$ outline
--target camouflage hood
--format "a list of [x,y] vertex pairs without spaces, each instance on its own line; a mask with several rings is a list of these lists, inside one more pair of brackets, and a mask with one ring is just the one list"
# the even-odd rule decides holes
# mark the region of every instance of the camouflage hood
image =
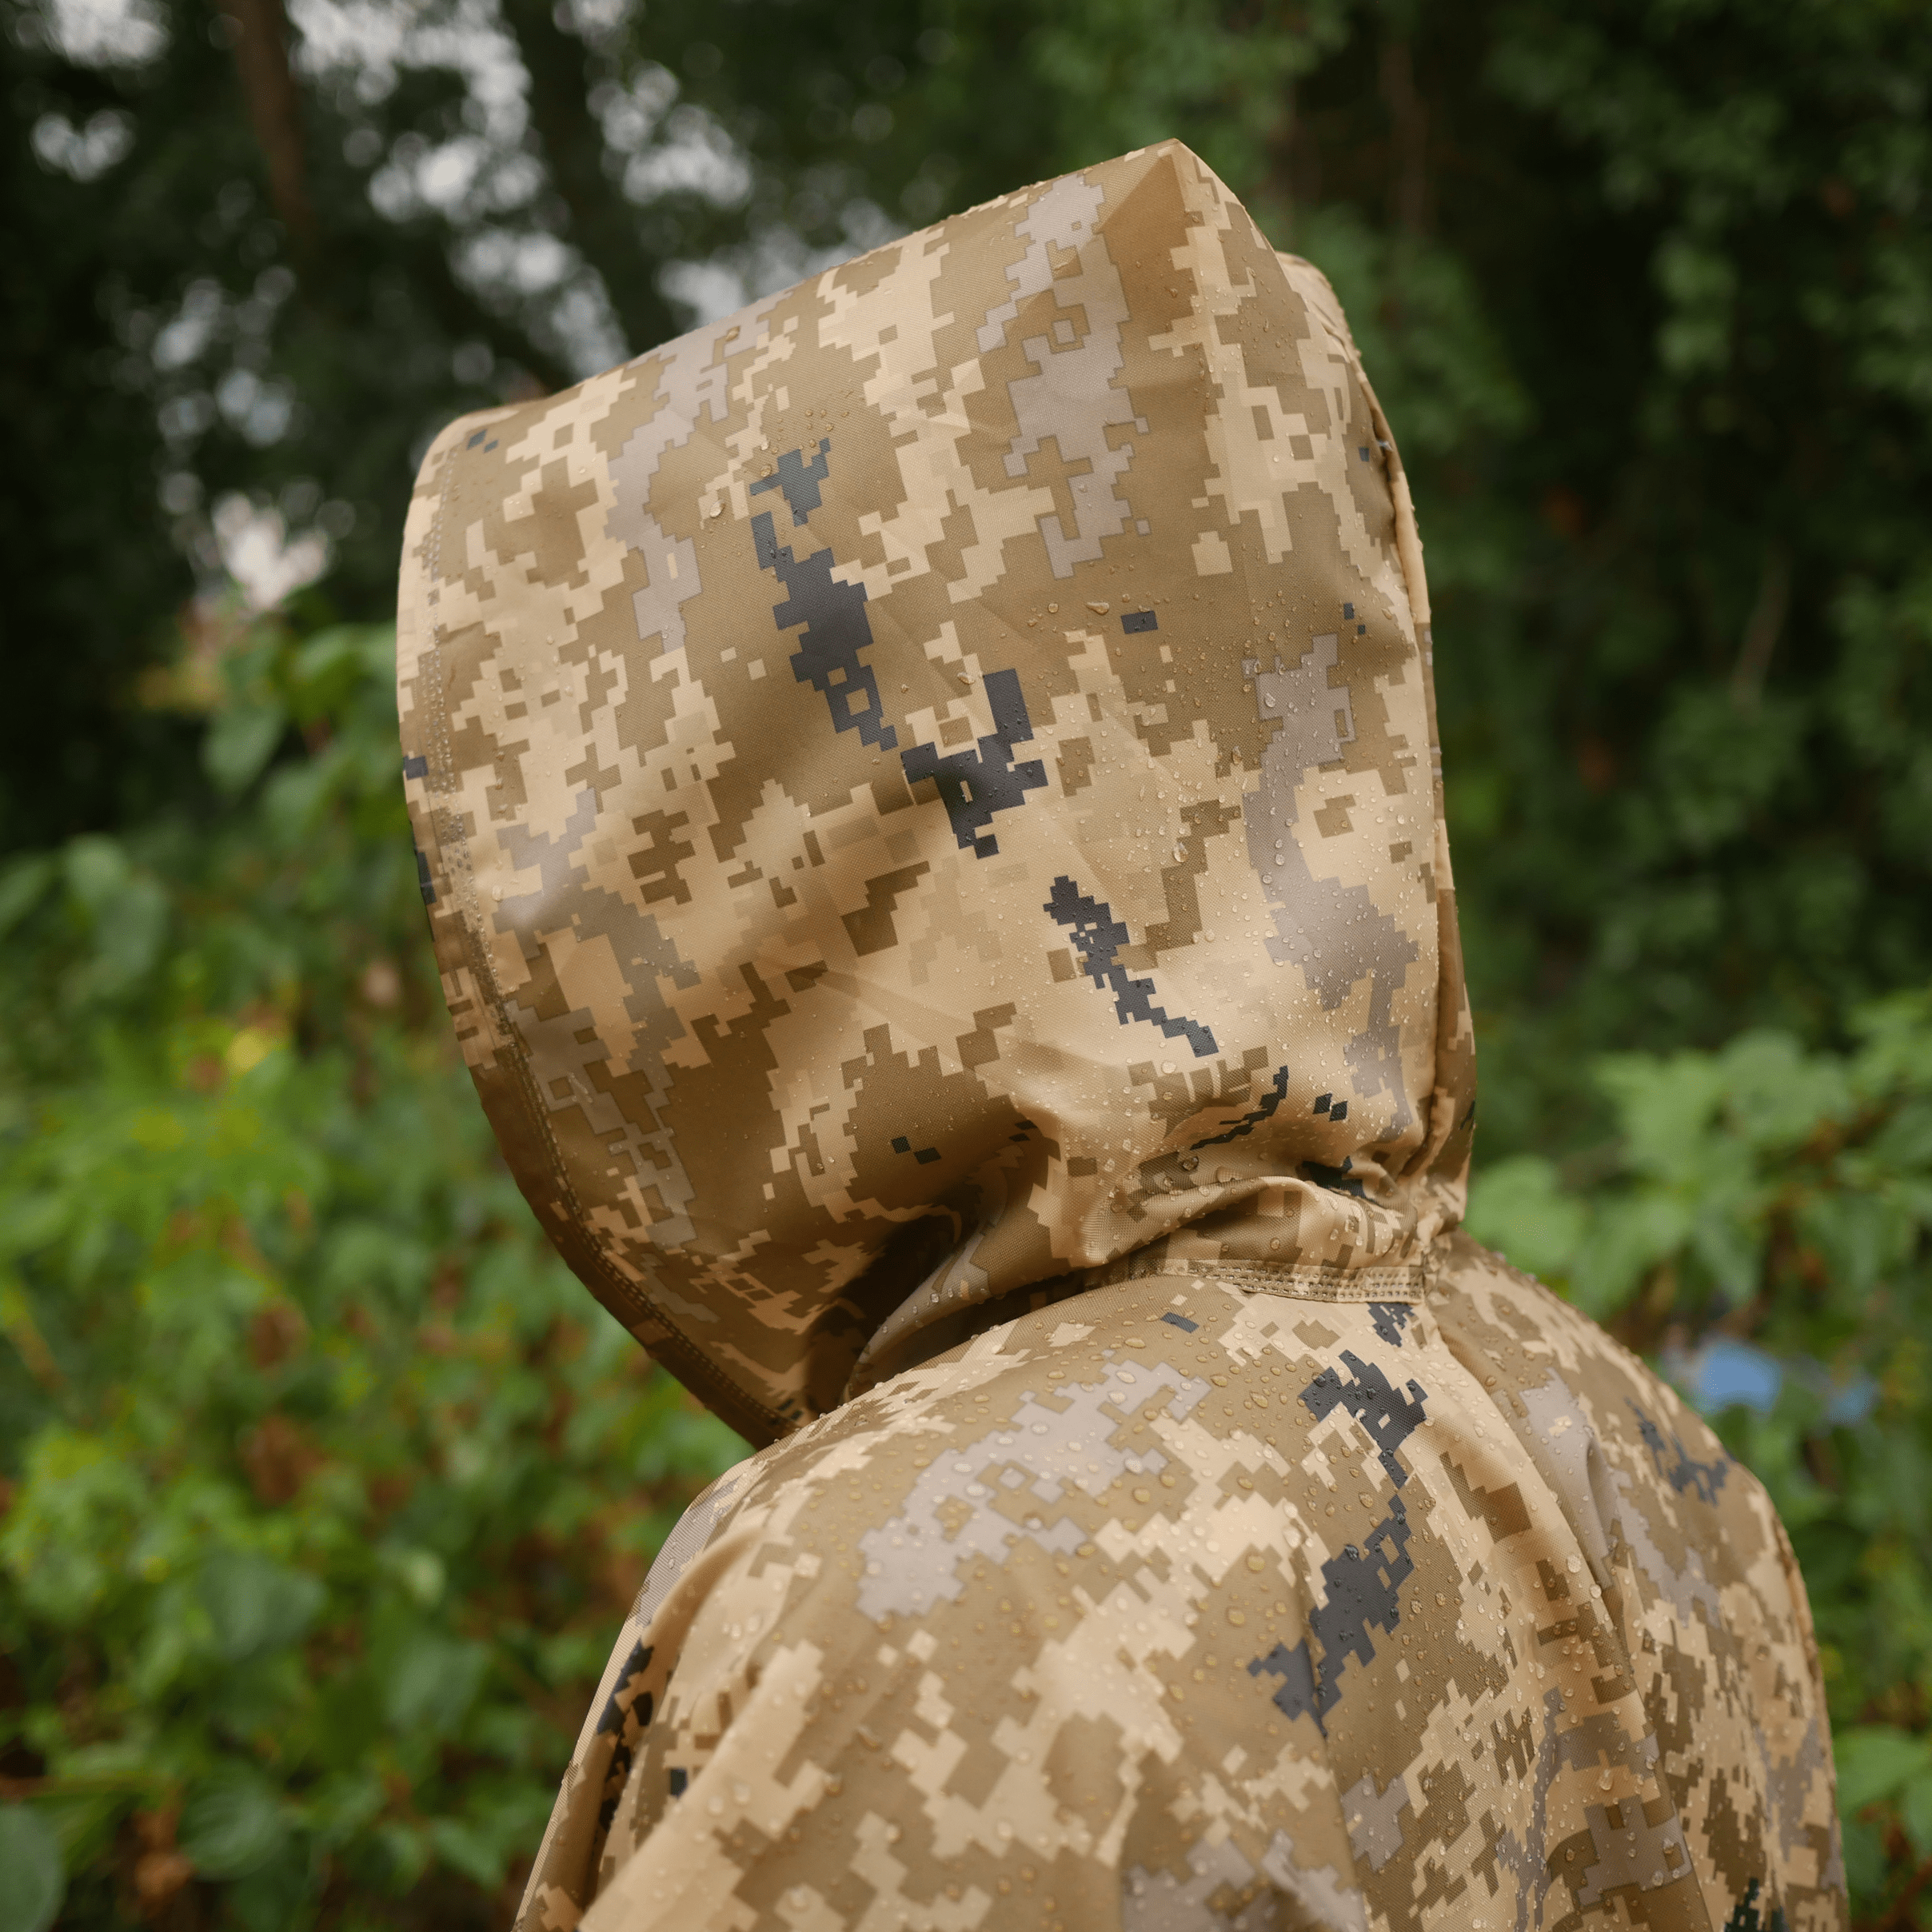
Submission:
[[1274,253],[1222,183],[1172,142],[992,202],[705,327],[561,395],[463,420],[429,450],[409,519],[399,605],[399,683],[408,790],[444,980],[465,1053],[516,1177],[561,1251],[608,1307],[736,1429],[766,1442],[972,1332],[1054,1297],[1132,1277],[1235,1266],[1346,1301],[1413,1295],[1427,1244],[1459,1214],[1473,1078],[1437,778],[1426,591],[1399,460],[1329,288],[1309,265]]

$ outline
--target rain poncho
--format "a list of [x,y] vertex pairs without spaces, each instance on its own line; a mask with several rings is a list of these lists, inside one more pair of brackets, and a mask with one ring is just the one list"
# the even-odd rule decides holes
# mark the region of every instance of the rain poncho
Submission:
[[556,396],[463,420],[430,449],[409,524],[399,619],[404,766],[449,1010],[506,1156],[545,1229],[605,1307],[760,1451],[718,1482],[679,1524],[617,1641],[530,1880],[523,1932],[886,1932],[886,1929],[1563,1932],[1586,1925],[1836,1930],[1846,1921],[1826,1724],[1800,1579],[1763,1491],[1663,1384],[1578,1313],[1459,1233],[1475,1081],[1440,796],[1423,559],[1399,458],[1329,286],[1308,263],[1275,253],[1222,183],[1171,143],[1008,196],[817,277]]

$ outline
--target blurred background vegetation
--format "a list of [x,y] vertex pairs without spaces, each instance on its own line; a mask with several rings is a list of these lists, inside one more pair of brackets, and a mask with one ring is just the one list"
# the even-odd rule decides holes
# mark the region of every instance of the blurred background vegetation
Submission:
[[397,777],[387,626],[402,510],[417,456],[453,413],[560,386],[804,273],[1019,183],[1177,134],[1337,283],[1404,449],[1428,539],[1452,828],[1484,1072],[1475,1227],[1651,1354],[1771,1485],[1803,1560],[1824,1647],[1858,1917],[1889,1932],[1932,1915],[1932,22],[1922,0],[0,0],[0,247],[13,265],[0,321],[0,605],[9,685],[0,728],[0,1930],[505,1925],[612,1631],[675,1513],[741,1446],[656,1373],[549,1256],[500,1167],[449,1044],[421,924]]

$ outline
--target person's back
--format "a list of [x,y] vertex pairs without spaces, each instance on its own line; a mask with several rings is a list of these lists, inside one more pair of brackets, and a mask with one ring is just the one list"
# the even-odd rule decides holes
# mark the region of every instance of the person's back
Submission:
[[653,1352],[764,1451],[715,1485],[676,1530],[613,1654],[525,1898],[524,1929],[1350,1927],[1840,1926],[1846,1918],[1824,1709],[1798,1573],[1762,1491],[1659,1381],[1585,1319],[1457,1233],[1475,1087],[1437,780],[1422,560],[1396,457],[1325,282],[1268,248],[1218,181],[1171,143],[988,205],[553,398],[459,424],[426,459],[405,558],[400,673],[412,806],[453,1014],[513,1168],[572,1265]]

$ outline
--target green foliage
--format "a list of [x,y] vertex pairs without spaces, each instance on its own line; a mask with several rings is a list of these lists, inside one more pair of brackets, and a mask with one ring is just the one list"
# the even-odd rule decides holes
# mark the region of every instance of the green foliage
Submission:
[[[1429,549],[1449,813],[1484,1073],[1477,1225],[1701,1388],[1728,1362],[1770,1407],[1730,1408],[1722,1427],[1787,1511],[1825,1637],[1860,1908],[1904,1923],[1932,1866],[1927,1714],[1927,1013],[1932,966],[1932,35],[1897,0],[511,0],[461,19],[426,0],[389,8],[382,45],[302,7],[285,45],[251,41],[279,9],[0,0],[0,230],[28,276],[0,315],[0,410],[10,433],[0,553],[9,697],[0,719],[0,1932],[43,1914],[50,1844],[62,1850],[73,1923],[466,1921],[510,1881],[619,1604],[667,1513],[727,1448],[565,1280],[502,1178],[445,1038],[396,789],[381,633],[413,455],[456,411],[556,386],[905,226],[1165,134],[1185,138],[1338,287],[1406,453]],[[226,580],[225,499],[328,538],[330,568],[285,631],[186,602]]]
[[302,641],[269,627],[229,633],[203,752],[232,805],[198,837],[162,824],[119,840],[94,834],[15,865],[0,884],[10,1055],[0,1076],[0,1767],[29,1801],[0,1810],[0,1925],[39,1932],[67,1871],[67,1923],[110,1926],[186,1901],[194,1924],[477,1923],[518,1883],[619,1616],[677,1511],[744,1446],[693,1407],[566,1275],[496,1160],[429,972],[396,770],[388,636],[339,628]]
[[1932,37],[1895,1],[1324,0],[1291,7],[1206,0],[659,0],[649,6],[510,0],[462,34],[428,4],[393,8],[394,38],[377,50],[301,9],[286,48],[234,47],[185,0],[143,6],[150,29],[85,41],[54,0],[0,0],[0,62],[18,110],[1,148],[17,256],[44,267],[1,326],[18,497],[0,521],[17,681],[0,723],[0,844],[27,850],[223,796],[272,750],[269,712],[227,713],[214,744],[126,699],[193,579],[219,573],[216,508],[230,493],[330,537],[329,608],[385,618],[413,455],[457,409],[559,385],[905,226],[1164,134],[1188,138],[1247,198],[1276,241],[1308,253],[1335,277],[1410,461],[1435,586],[1440,703],[1467,951],[1491,1078],[1485,1132],[1492,1154],[1591,1139],[1605,1116],[1579,1106],[1566,1069],[1606,1045],[1713,1047],[1742,1024],[1840,1045],[1847,1010],[1932,971],[1931,747],[1932,584],[1921,539],[1932,498]]
[[0,1869],[8,1874],[8,1885],[0,1891],[0,1932],[45,1932],[59,1907],[64,1888],[59,1843],[54,1832],[36,1812],[21,1806],[0,1806]]
[[[81,838],[0,872],[10,1057],[0,1071],[0,1771],[27,1800],[0,1810],[0,1844],[31,1877],[0,1906],[33,1928],[66,1877],[69,1923],[107,1926],[190,1898],[198,1923],[413,1925],[469,1918],[514,1890],[617,1617],[677,1508],[743,1446],[693,1409],[564,1274],[493,1158],[429,972],[394,770],[386,634],[341,626],[313,636],[213,625],[176,683],[214,696],[201,742],[233,800],[214,825]],[[1471,1224],[1673,1368],[1694,1393],[1713,1341],[1757,1351],[1778,1375],[1774,1401],[1719,1416],[1727,1441],[1770,1484],[1806,1567],[1846,1757],[1849,1857],[1862,1906],[1878,1910],[1932,1851],[1932,1537],[1924,1479],[1932,1454],[1932,997],[1914,994],[1866,1007],[1842,1052],[1758,1031],[1717,1052],[1610,1057],[1597,1070],[1617,1140],[1564,1162],[1518,1155],[1483,1171]]]
[[1838,1739],[1848,1863],[1859,1906],[1879,1915],[1909,1874],[1932,1858],[1932,995],[1897,995],[1855,1012],[1848,1050],[1808,1052],[1788,1034],[1747,1032],[1718,1052],[1607,1057],[1596,1073],[1619,1131],[1611,1150],[1559,1164],[1526,1153],[1483,1170],[1472,1191],[1469,1226],[1663,1363],[1715,1417],[1729,1446],[1765,1480],[1792,1536],[1810,1590]]
[[[1926,106],[1932,54],[1915,13],[1894,6],[1656,4],[1512,6],[1494,12],[1462,114],[1487,99],[1509,130],[1483,182],[1444,182],[1430,240],[1453,247],[1482,293],[1483,315],[1531,407],[1527,424],[1474,433],[1419,485],[1437,579],[1447,771],[1466,802],[1459,864],[1495,1093],[1489,1137],[1527,1148],[1588,1135],[1567,1078],[1576,1055],[1617,1044],[1714,1044],[1743,1024],[1844,1044],[1843,1015],[1872,995],[1925,980],[1931,946],[1923,824],[1931,788],[1923,549],[1914,531],[1932,486],[1932,235]],[[1419,15],[1417,73],[1440,67],[1440,54]]]

